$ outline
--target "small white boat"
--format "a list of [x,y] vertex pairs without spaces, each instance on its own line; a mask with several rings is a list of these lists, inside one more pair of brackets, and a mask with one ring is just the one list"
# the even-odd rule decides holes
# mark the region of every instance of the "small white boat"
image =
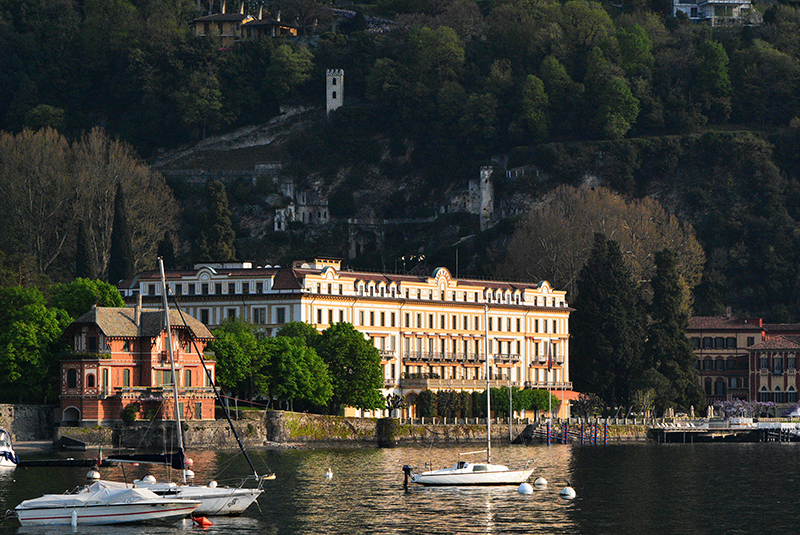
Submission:
[[200,505],[194,510],[193,515],[238,515],[245,511],[264,491],[259,486],[255,488],[233,487],[219,487],[215,481],[211,481],[208,485],[181,485],[171,482],[157,482],[153,476],[149,475],[142,479],[134,481],[133,487],[147,489],[162,497],[171,497],[188,500],[199,501]]
[[5,468],[16,468],[19,463],[19,457],[14,453],[10,434],[4,429],[0,429],[0,469]]
[[528,480],[532,474],[534,467],[516,470],[511,470],[504,465],[485,463],[475,463],[464,461],[458,461],[454,467],[424,472],[411,475],[411,482],[427,486],[462,486],[479,485],[483,486],[498,485],[518,485]]
[[[508,466],[491,463],[491,401],[489,377],[489,361],[486,357],[485,365],[487,408],[487,450],[464,453],[460,455],[469,455],[481,453],[486,453],[486,462],[475,462],[459,461],[451,468],[427,471],[415,474],[409,465],[402,466],[406,479],[404,485],[409,479],[413,483],[428,486],[479,486],[502,485],[519,485],[526,481],[533,473],[533,461],[528,461],[523,469],[510,470]],[[488,329],[484,338],[485,355],[489,355],[488,346]],[[488,325],[488,307],[484,307],[484,325]]]
[[191,501],[184,499],[161,497],[146,489],[128,488],[102,482],[96,482],[82,488],[77,492],[66,494],[52,494],[24,501],[14,509],[14,513],[23,526],[47,525],[102,525],[122,523],[132,523],[157,520],[170,520],[188,516],[200,505],[200,501]]

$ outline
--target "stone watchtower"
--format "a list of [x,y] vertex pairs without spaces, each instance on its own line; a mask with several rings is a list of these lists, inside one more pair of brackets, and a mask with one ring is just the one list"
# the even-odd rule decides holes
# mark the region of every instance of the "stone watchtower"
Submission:
[[482,231],[487,229],[494,218],[494,196],[492,179],[493,167],[489,166],[484,166],[480,168],[480,210],[479,214],[480,222],[480,228]]
[[341,69],[328,69],[326,75],[326,113],[330,116],[331,111],[335,110],[343,104],[344,89],[343,85],[344,77],[344,71]]

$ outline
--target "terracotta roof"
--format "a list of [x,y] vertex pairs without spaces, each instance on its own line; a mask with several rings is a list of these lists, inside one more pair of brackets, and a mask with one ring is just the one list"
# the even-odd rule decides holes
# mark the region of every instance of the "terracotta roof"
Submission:
[[[123,337],[134,338],[139,336],[152,338],[156,337],[164,330],[163,315],[163,309],[142,309],[140,318],[141,332],[137,327],[135,321],[135,309],[126,307],[93,307],[92,309],[75,320],[72,325],[89,323],[96,324],[107,337]],[[213,339],[213,336],[205,325],[192,317],[184,314],[187,326],[198,339]],[[184,322],[179,312],[170,309],[170,322],[173,327],[183,328]]]
[[573,390],[552,390],[551,393],[560,400],[562,401],[566,400],[570,401],[577,400],[581,393]]
[[747,350],[763,350],[800,349],[800,336],[776,336],[760,342],[748,347]]
[[284,290],[294,290],[303,288],[301,277],[298,276],[297,270],[291,269],[280,269],[275,275],[273,281],[273,289]]
[[774,332],[781,332],[792,335],[796,334],[800,335],[800,324],[795,323],[767,324],[765,323],[763,327],[767,333]]
[[759,318],[735,318],[724,316],[693,316],[689,319],[688,330],[704,330],[708,331],[715,330],[759,331],[762,330],[762,320]]

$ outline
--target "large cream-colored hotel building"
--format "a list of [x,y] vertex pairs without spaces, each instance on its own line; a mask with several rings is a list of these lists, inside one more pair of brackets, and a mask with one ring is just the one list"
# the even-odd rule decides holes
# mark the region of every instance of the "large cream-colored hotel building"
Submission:
[[[550,389],[557,397],[571,399],[572,384],[569,379],[569,308],[563,291],[553,290],[547,281],[536,284],[454,278],[446,268],[437,268],[429,275],[391,274],[343,270],[338,259],[295,261],[292,267],[254,267],[249,262],[197,264],[193,270],[173,270],[166,273],[167,284],[185,312],[212,328],[229,318],[240,318],[261,327],[267,335],[274,335],[286,322],[301,321],[315,325],[320,331],[337,322],[349,322],[375,345],[382,357],[385,395],[393,393],[404,397],[414,415],[416,396],[423,390],[485,391],[485,357],[488,346],[490,385]],[[157,272],[145,272],[119,286],[124,297],[132,304],[140,292],[144,307],[161,307],[161,286]],[[567,416],[568,403],[563,403],[558,416]],[[368,416],[385,414],[378,411],[362,413]]]

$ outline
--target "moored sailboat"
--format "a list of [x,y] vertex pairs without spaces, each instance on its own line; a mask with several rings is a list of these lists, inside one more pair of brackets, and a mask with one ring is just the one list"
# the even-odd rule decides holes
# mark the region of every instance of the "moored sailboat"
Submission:
[[[273,475],[259,476],[244,447],[225,409],[225,413],[232,432],[253,473],[237,487],[218,486],[214,480],[207,485],[187,484],[187,470],[178,397],[177,377],[173,353],[173,346],[163,260],[159,258],[159,265],[161,278],[165,328],[167,332],[168,352],[171,369],[176,431],[179,448],[177,452],[164,455],[114,455],[107,457],[108,461],[126,463],[163,464],[171,466],[181,473],[181,483],[158,482],[151,476],[135,481],[132,487],[145,489],[161,496],[171,496],[179,499],[196,500],[201,503],[192,513],[198,515],[237,515],[245,511],[263,492],[262,485],[265,480],[274,479]],[[255,481],[255,487],[244,487],[248,480]],[[218,391],[211,380],[210,382],[219,401]]]
[[[458,461],[453,467],[427,471],[416,474],[411,467],[407,465],[403,467],[407,481],[426,486],[476,486],[499,485],[518,485],[526,481],[532,474],[535,467],[529,466],[533,462],[528,462],[524,468],[511,470],[508,466],[499,464],[491,464],[491,401],[489,375],[488,326],[485,331],[484,343],[486,359],[485,366],[487,406],[486,426],[487,430],[487,449],[474,452],[468,452],[461,455],[468,455],[486,453],[486,462],[478,462]],[[484,307],[484,326],[488,325],[488,307]]]

